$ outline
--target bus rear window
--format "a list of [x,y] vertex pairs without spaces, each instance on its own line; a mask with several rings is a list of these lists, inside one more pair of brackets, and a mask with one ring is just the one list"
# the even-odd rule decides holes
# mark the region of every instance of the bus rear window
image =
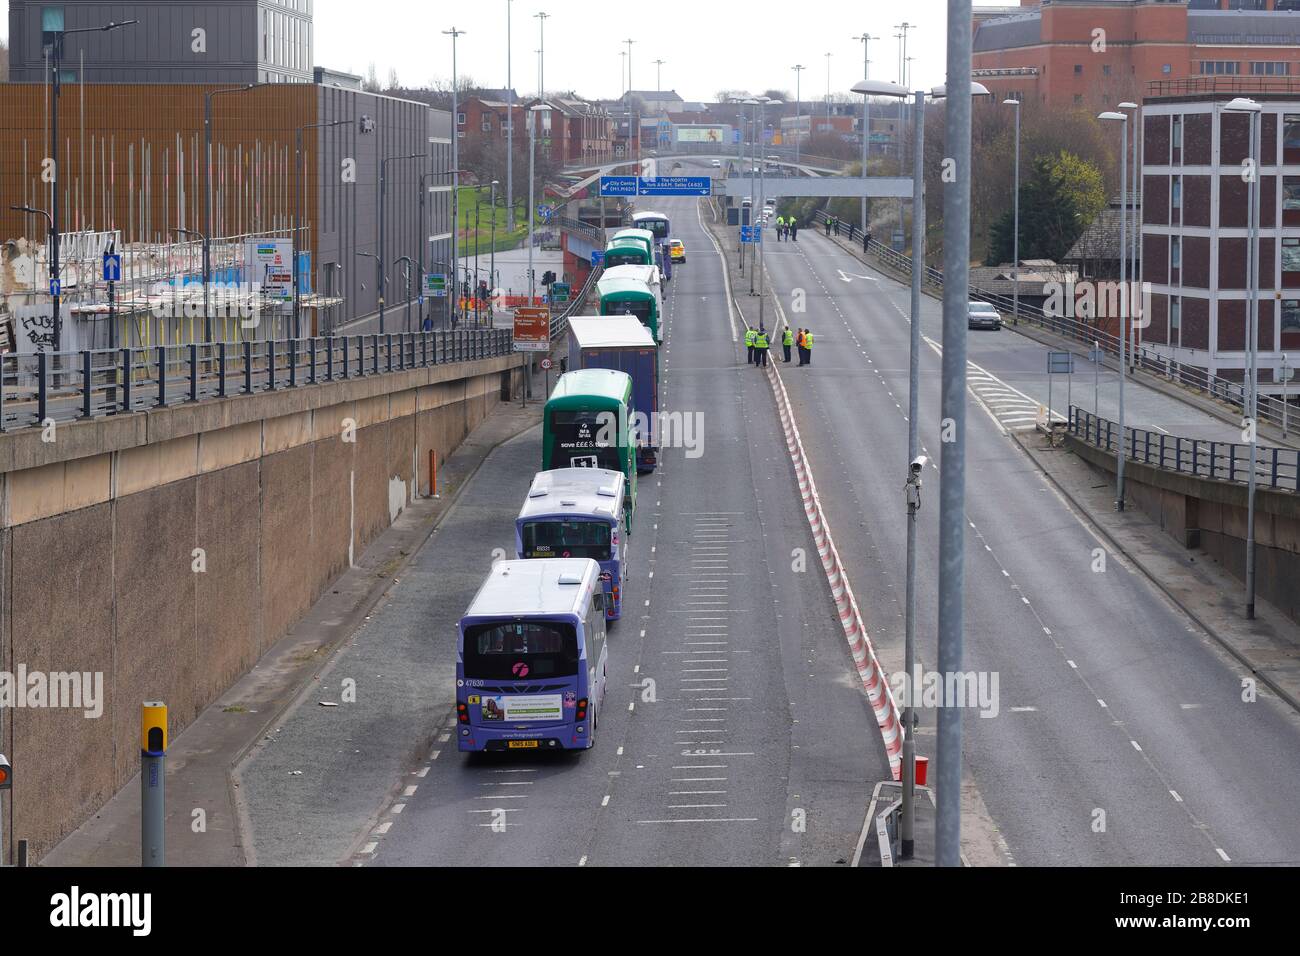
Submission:
[[642,265],[647,264],[646,256],[643,250],[639,252],[607,252],[605,256],[604,265],[606,268],[610,268],[621,265]]
[[574,676],[578,673],[579,659],[576,631],[573,624],[547,621],[524,621],[520,622],[476,624],[465,630],[463,651],[464,673],[467,678],[491,680],[511,680]]
[[[608,419],[595,412],[553,411],[550,416],[551,448],[551,468],[574,467],[603,468],[618,471],[624,470],[617,445],[619,440],[617,418],[607,424]],[[613,413],[603,413],[609,417]]]
[[653,304],[650,300],[626,301],[611,302],[607,306],[606,315],[619,316],[624,315],[636,317],[644,325],[648,323],[652,312]]
[[600,521],[564,521],[556,520],[528,522],[524,524],[522,534],[524,556],[528,558],[546,558],[559,557],[588,558],[598,561],[609,561],[611,556],[611,529],[608,523]]

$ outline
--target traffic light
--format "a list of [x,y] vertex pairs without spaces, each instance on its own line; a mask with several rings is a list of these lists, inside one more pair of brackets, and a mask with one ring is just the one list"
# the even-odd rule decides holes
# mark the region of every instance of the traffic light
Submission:
[[553,270],[548,270],[544,272],[542,279],[542,284],[549,286],[556,282],[557,277]]

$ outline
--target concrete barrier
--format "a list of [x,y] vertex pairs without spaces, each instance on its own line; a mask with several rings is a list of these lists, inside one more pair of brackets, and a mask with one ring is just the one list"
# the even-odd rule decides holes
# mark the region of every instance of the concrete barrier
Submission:
[[139,767],[139,705],[147,699],[167,700],[173,738],[259,659],[416,496],[427,493],[430,449],[443,461],[501,399],[518,396],[523,381],[519,356],[499,357],[58,425],[49,442],[38,427],[0,435],[0,673],[88,673],[102,680],[102,713],[87,717],[83,708],[35,706],[0,699],[0,748],[22,772],[5,812],[7,846],[0,849],[0,860],[11,859],[13,840],[26,838],[37,859],[130,780]]

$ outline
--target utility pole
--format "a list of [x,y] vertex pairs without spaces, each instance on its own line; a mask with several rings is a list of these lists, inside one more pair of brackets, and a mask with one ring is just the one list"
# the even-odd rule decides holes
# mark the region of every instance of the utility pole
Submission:
[[661,74],[661,70],[662,64],[667,61],[661,59],[657,59],[653,61],[656,66],[656,93],[662,93]]
[[[458,287],[459,264],[458,257],[459,210],[458,199],[459,173],[459,145],[457,47],[458,36],[466,34],[453,26],[450,30],[444,30],[442,34],[452,36],[452,191],[451,202],[452,222],[451,251],[451,273],[452,295],[450,299],[450,317],[453,327],[455,327],[458,297],[455,292]],[[379,294],[382,302],[384,291],[381,284]]]
[[906,62],[907,64],[907,31],[915,26],[905,22],[894,27],[901,32],[895,35],[901,39],[899,65],[900,63],[900,84],[906,88],[908,80]]
[[512,0],[507,0],[507,102],[508,106],[507,119],[507,201],[509,230],[513,231],[515,224],[513,194],[513,131],[514,109],[514,93],[512,83],[511,24],[512,18]]

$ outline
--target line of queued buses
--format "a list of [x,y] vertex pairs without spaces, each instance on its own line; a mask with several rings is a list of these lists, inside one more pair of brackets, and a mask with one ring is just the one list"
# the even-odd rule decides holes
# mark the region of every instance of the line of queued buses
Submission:
[[496,562],[459,623],[456,708],[458,746],[461,751],[583,750],[592,747],[606,686],[608,664],[607,627],[621,616],[628,544],[635,512],[638,474],[653,472],[659,464],[658,436],[659,346],[663,342],[664,284],[671,280],[672,261],[684,262],[683,244],[670,238],[669,217],[655,212],[638,212],[631,227],[615,233],[608,242],[597,287],[597,316],[570,318],[567,369],[550,394],[543,413],[542,460],[515,523],[516,559]]

